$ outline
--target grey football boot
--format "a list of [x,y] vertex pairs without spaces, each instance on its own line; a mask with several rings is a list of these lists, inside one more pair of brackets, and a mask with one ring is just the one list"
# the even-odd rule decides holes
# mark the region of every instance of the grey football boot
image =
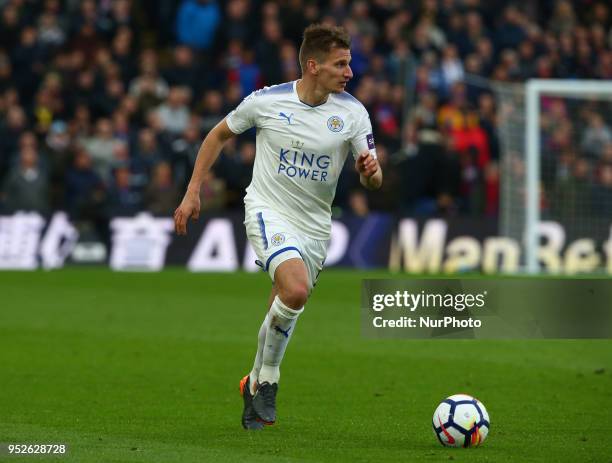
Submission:
[[267,425],[275,424],[276,419],[276,396],[278,389],[278,383],[271,384],[267,382],[259,383],[252,400],[252,406],[255,412],[262,421]]
[[251,430],[260,430],[264,428],[264,423],[259,419],[252,406],[253,398],[250,389],[250,379],[248,374],[240,382],[239,388],[241,396],[243,397],[244,407],[241,421],[244,429]]

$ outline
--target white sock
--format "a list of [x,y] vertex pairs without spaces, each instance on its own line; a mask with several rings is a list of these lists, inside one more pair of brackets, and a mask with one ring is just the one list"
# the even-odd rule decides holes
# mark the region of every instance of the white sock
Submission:
[[298,316],[302,313],[303,309],[295,310],[287,307],[277,295],[270,309],[268,317],[269,322],[263,352],[263,360],[258,379],[259,383],[267,382],[271,384],[278,383],[280,376],[280,367],[286,348],[294,329]]
[[260,328],[258,336],[258,348],[254,362],[253,367],[249,376],[250,382],[250,388],[251,394],[254,394],[256,389],[256,385],[262,365],[263,361],[263,353],[269,321],[269,311],[265,317],[263,322]]

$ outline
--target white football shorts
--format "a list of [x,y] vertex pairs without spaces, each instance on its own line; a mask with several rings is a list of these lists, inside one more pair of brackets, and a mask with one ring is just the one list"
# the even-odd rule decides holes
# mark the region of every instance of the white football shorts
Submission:
[[276,213],[268,208],[250,207],[245,210],[245,224],[247,236],[258,258],[257,264],[268,273],[273,282],[276,269],[284,261],[293,258],[301,258],[307,268],[309,289],[310,292],[316,283],[319,274],[323,267],[327,252],[328,240],[316,240],[306,237],[289,224]]

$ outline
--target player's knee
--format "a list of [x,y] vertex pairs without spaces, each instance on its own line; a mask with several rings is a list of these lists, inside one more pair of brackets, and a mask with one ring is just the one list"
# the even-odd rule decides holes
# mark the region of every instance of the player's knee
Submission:
[[295,282],[282,289],[279,291],[282,302],[290,308],[295,309],[299,309],[303,307],[306,303],[308,298],[308,289],[307,285],[303,283]]

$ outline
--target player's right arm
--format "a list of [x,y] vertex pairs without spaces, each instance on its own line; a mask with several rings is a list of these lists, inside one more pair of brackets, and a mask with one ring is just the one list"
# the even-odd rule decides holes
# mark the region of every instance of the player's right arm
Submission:
[[208,172],[218,157],[223,147],[227,140],[236,134],[230,130],[225,118],[215,126],[204,139],[198,152],[191,179],[188,185],[187,190],[181,203],[175,211],[174,216],[175,230],[178,235],[185,235],[187,232],[187,222],[190,218],[195,221],[199,218],[200,208],[200,191],[205,173]]
[[185,235],[187,222],[191,217],[194,221],[199,218],[200,208],[200,191],[204,176],[208,172],[218,156],[225,142],[234,135],[239,134],[257,125],[257,118],[260,99],[256,98],[256,94],[263,94],[259,91],[255,91],[245,98],[237,108],[211,130],[203,142],[199,150],[194,167],[193,173],[183,200],[176,210],[174,216],[176,234]]

